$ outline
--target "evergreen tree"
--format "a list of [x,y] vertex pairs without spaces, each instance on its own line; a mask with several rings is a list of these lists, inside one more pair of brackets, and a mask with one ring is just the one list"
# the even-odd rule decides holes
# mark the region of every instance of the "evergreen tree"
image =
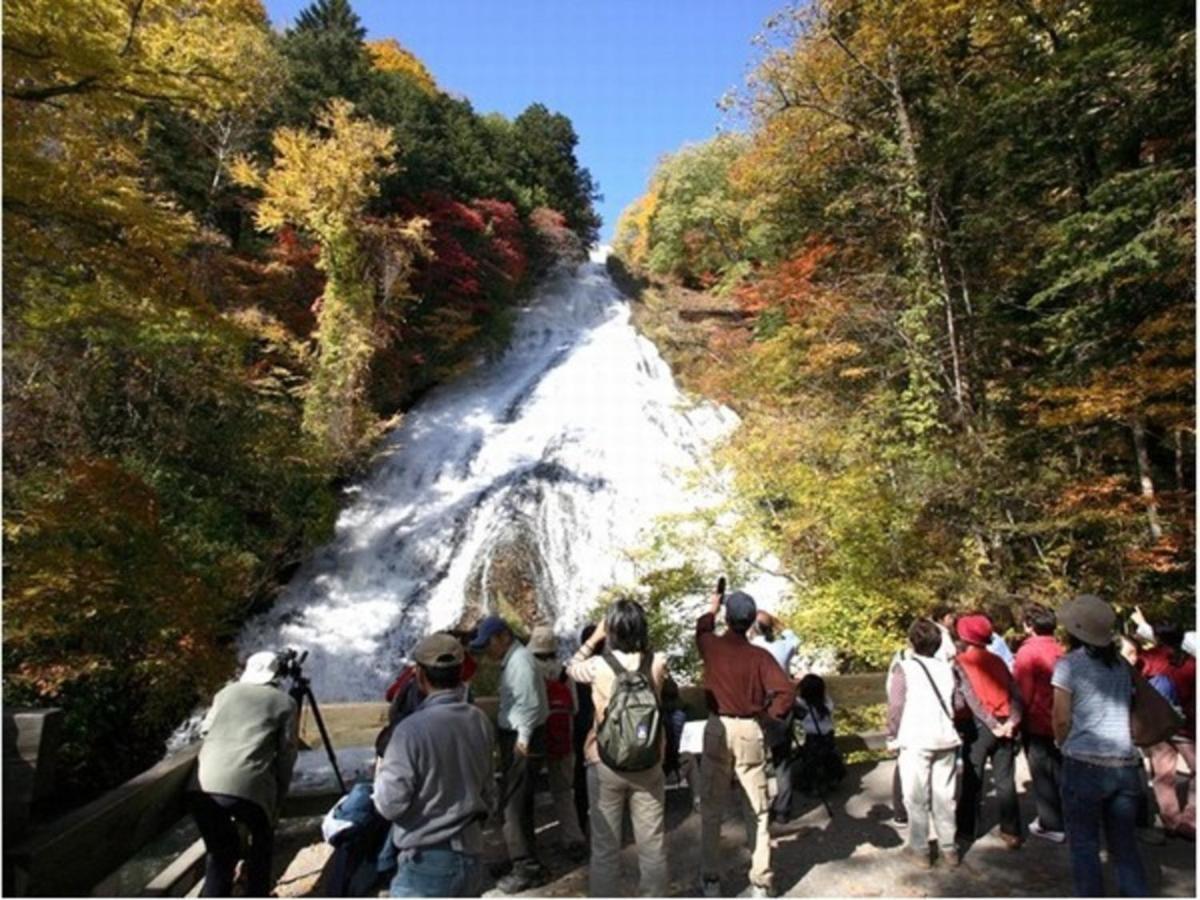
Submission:
[[298,15],[295,25],[286,32],[281,42],[281,52],[287,68],[288,84],[280,99],[278,120],[284,124],[305,125],[313,123],[318,110],[332,98],[339,97],[358,103],[367,91],[371,75],[371,59],[364,42],[366,32],[348,0],[317,0]]

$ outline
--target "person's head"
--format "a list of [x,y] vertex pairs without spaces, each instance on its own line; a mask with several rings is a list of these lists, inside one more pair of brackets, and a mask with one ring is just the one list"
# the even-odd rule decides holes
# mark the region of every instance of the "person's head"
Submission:
[[827,712],[826,686],[822,677],[814,673],[809,673],[801,679],[797,691],[801,699],[811,708],[823,715]]
[[941,603],[934,606],[930,612],[929,619],[935,623],[953,631],[956,614],[954,607],[950,604],[946,603]]
[[1096,595],[1085,594],[1076,596],[1062,605],[1058,610],[1056,616],[1059,624],[1067,631],[1072,647],[1085,647],[1090,655],[1101,659],[1108,665],[1116,664],[1117,654],[1113,631],[1117,615],[1111,606]]
[[498,661],[504,658],[514,639],[511,628],[507,622],[499,616],[491,615],[482,620],[478,627],[475,639],[470,643],[470,651],[477,654],[483,652],[490,658]]
[[1030,604],[1023,610],[1023,624],[1028,633],[1040,636],[1052,636],[1056,627],[1056,618],[1053,610],[1038,604]]
[[270,685],[279,679],[280,660],[278,652],[268,650],[254,653],[247,660],[243,671],[239,679],[243,683],[262,685]]
[[942,634],[935,622],[929,619],[917,619],[910,627],[908,633],[909,642],[913,650],[918,656],[927,657],[933,657],[941,645],[942,641]]
[[756,602],[748,593],[736,591],[727,595],[725,600],[726,612],[726,622],[730,629],[736,633],[744,636],[755,622],[758,612]]
[[1184,635],[1183,629],[1176,623],[1169,621],[1157,623],[1153,626],[1155,642],[1161,645],[1176,651],[1181,649]]
[[552,628],[546,625],[540,625],[533,628],[527,647],[530,652],[539,660],[553,660],[557,658],[558,643],[557,638]]
[[985,612],[991,623],[993,632],[1003,635],[1011,630],[1015,624],[1012,609],[1007,603],[993,603],[986,607]]
[[640,604],[633,599],[621,598],[611,605],[605,617],[605,626],[606,642],[611,650],[629,653],[644,653],[649,651],[648,625],[644,610]]
[[756,618],[755,627],[757,633],[763,637],[766,641],[771,642],[775,640],[774,630],[772,626],[772,620],[769,614],[764,611],[759,611]]
[[[580,645],[586,644],[596,631],[597,627],[597,623],[587,623],[581,630],[579,637]],[[605,646],[605,641],[601,639],[596,648],[596,654],[602,653]]]
[[423,694],[428,695],[438,691],[453,690],[460,685],[465,652],[460,640],[447,633],[436,633],[423,638],[413,649],[411,655],[417,667],[416,676],[419,688]]
[[986,647],[992,639],[993,629],[990,619],[985,615],[977,613],[960,617],[956,623],[957,637],[966,644]]

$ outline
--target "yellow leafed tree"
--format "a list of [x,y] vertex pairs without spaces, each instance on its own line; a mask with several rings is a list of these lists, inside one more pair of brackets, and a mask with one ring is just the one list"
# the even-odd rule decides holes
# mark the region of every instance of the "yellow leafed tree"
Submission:
[[422,61],[392,38],[366,42],[366,47],[375,68],[380,71],[400,73],[409,77],[426,93],[433,95],[439,91],[434,78]]

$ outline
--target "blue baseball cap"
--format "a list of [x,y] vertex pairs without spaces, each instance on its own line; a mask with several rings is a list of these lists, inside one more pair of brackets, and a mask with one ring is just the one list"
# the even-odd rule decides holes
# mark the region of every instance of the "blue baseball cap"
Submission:
[[509,624],[500,616],[491,615],[486,617],[480,622],[475,639],[470,643],[469,648],[472,652],[478,652],[483,650],[493,636],[506,632],[512,632]]
[[727,621],[731,623],[747,624],[753,622],[757,614],[757,608],[755,600],[749,595],[740,591],[735,591],[727,596],[725,600]]

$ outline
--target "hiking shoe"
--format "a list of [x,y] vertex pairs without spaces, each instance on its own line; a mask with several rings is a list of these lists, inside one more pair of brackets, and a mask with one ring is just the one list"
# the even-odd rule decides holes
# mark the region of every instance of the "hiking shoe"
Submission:
[[1017,835],[1013,835],[1001,832],[1000,836],[1007,850],[1017,850],[1023,845],[1023,839]]
[[712,878],[704,877],[701,884],[702,896],[710,898],[722,897],[721,882],[719,878]]
[[488,868],[490,876],[494,879],[499,879],[510,873],[513,869],[513,864],[508,858],[500,861],[489,864]]
[[1039,820],[1035,819],[1030,823],[1029,828],[1030,833],[1043,839],[1056,843],[1061,843],[1065,842],[1066,838],[1065,832],[1059,831],[1055,831],[1043,828]]
[[548,881],[548,872],[540,863],[529,861],[523,861],[513,865],[512,871],[497,882],[497,888],[505,894],[517,894],[540,886]]

